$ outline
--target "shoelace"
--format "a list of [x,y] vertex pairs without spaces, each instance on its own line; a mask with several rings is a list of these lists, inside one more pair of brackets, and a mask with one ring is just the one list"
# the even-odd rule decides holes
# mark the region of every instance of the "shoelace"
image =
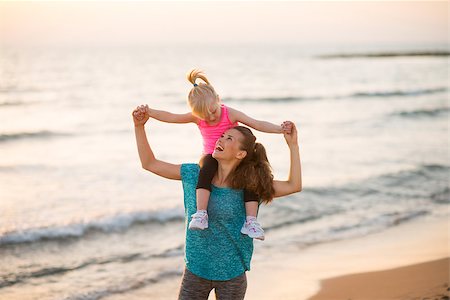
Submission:
[[249,226],[258,222],[254,221],[256,220],[251,220],[249,221],[246,222],[248,227],[249,227],[251,227],[249,228],[247,229],[251,230],[256,233],[257,231],[257,229],[256,228],[260,226],[252,226],[252,227]]
[[203,221],[205,218],[206,220],[206,215],[193,215],[192,218],[195,219],[199,219]]

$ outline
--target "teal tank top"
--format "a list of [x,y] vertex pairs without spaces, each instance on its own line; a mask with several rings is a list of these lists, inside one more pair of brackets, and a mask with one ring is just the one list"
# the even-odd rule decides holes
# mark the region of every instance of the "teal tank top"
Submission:
[[246,216],[242,190],[212,186],[210,198],[208,205],[209,227],[204,230],[189,230],[187,225],[191,219],[191,215],[196,212],[196,188],[200,169],[198,164],[182,164],[181,169],[181,176],[184,194],[185,219],[186,225],[185,259],[186,267],[189,271],[196,275],[205,279],[222,281],[229,280],[238,276],[242,275],[245,271],[250,270],[250,263],[253,252],[253,240],[240,232]]

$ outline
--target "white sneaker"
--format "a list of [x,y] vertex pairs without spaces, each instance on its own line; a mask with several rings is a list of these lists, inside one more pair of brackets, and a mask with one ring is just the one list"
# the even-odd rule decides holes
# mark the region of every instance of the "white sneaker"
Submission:
[[203,230],[207,228],[208,228],[208,216],[207,212],[203,211],[199,211],[197,212],[191,216],[192,218],[189,224],[189,229],[194,230]]
[[241,233],[245,234],[252,238],[263,240],[265,239],[264,235],[264,231],[259,223],[256,219],[252,219],[250,220],[245,222],[241,230]]

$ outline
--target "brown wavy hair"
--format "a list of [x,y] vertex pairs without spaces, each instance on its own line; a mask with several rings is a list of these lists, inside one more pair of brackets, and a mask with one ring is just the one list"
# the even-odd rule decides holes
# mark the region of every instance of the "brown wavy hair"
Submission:
[[256,142],[256,138],[248,127],[241,126],[232,127],[238,131],[244,136],[241,140],[240,150],[245,150],[247,154],[234,171],[229,176],[229,183],[232,188],[239,189],[244,189],[256,193],[265,204],[270,203],[273,199],[274,194],[272,169],[268,160],[264,146],[261,144]]

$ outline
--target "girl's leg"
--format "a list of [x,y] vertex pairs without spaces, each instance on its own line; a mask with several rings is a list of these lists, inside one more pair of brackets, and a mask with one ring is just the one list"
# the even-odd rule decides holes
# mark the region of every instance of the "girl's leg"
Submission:
[[246,220],[241,230],[242,234],[246,234],[253,238],[259,239],[260,240],[264,240],[264,231],[259,223],[256,218],[259,206],[259,199],[258,195],[250,191],[244,190],[244,197],[246,212]]
[[212,289],[212,281],[204,279],[195,275],[185,268],[185,269],[179,293],[178,300],[207,300],[210,292]]
[[208,203],[211,190],[211,183],[214,176],[217,171],[218,166],[218,162],[213,158],[211,154],[207,154],[209,155],[204,156],[202,160],[202,165],[200,170],[199,175],[198,183],[196,188],[197,198],[197,210],[207,210]]
[[218,165],[217,161],[210,154],[202,157],[202,165],[200,170],[196,193],[197,211],[193,216],[192,214],[192,219],[189,224],[189,229],[200,229],[200,230],[208,228],[208,221],[207,210],[211,188],[211,182],[214,176],[217,171]]
[[250,216],[256,219],[258,210],[259,203],[256,201],[247,201],[249,202],[245,202],[246,216],[248,220]]
[[246,273],[244,273],[237,277],[227,281],[213,281],[213,287],[215,288],[216,300],[242,300],[244,299],[247,287],[247,282]]
[[246,216],[257,217],[258,208],[259,204],[259,198],[257,194],[253,192],[246,190],[244,190],[244,199],[246,211]]

